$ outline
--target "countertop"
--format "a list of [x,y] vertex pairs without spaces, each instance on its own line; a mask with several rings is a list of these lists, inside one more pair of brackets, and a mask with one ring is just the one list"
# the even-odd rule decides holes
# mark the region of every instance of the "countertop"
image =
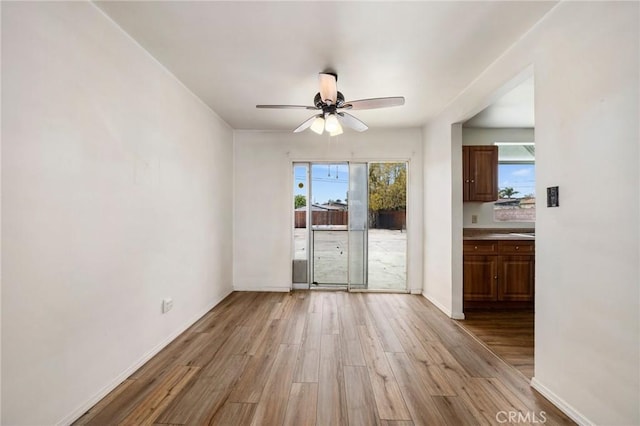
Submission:
[[493,229],[471,228],[465,228],[463,231],[463,240],[518,240],[535,241],[535,229]]

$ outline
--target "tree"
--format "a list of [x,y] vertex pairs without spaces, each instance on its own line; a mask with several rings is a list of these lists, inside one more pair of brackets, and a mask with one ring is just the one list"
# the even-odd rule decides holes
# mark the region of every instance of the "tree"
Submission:
[[297,194],[299,195],[295,195],[294,202],[294,208],[298,208],[306,206],[306,197],[303,195]]
[[504,198],[511,199],[514,195],[519,193],[519,191],[515,191],[514,188],[510,187],[506,187],[502,189],[501,189],[498,194],[500,198]]
[[369,208],[374,211],[387,210],[400,210],[406,208],[406,165],[403,163],[374,163],[370,165],[369,174]]

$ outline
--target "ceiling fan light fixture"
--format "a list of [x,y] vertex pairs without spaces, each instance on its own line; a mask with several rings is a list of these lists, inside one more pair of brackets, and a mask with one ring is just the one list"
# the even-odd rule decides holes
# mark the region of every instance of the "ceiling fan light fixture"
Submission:
[[293,131],[299,133],[309,128],[315,133],[321,135],[326,131],[332,136],[343,134],[343,125],[358,132],[365,132],[368,128],[367,124],[345,111],[375,109],[404,105],[405,101],[404,97],[395,97],[373,98],[345,101],[345,97],[337,88],[337,73],[328,71],[319,73],[319,83],[320,89],[314,98],[313,106],[297,105],[256,105],[257,108],[288,109],[300,109],[317,111],[312,116],[308,118]]
[[333,133],[339,130],[342,132],[342,129],[339,122],[337,117],[336,114],[329,114],[326,119],[325,122],[325,130],[330,133]]
[[325,122],[324,118],[320,115],[318,115],[310,127],[311,130],[316,133],[320,135],[322,134],[325,126]]

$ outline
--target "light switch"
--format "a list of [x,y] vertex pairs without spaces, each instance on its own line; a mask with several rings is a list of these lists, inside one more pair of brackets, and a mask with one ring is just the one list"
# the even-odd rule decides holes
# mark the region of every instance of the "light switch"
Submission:
[[559,189],[558,185],[553,187],[547,187],[547,207],[559,207]]

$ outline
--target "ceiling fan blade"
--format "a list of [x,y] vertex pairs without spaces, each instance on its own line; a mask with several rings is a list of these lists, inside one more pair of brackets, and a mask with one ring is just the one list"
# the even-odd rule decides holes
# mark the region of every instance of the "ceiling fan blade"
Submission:
[[338,112],[338,118],[341,124],[359,132],[367,131],[368,126],[364,123],[352,115],[344,112]]
[[298,109],[313,110],[317,110],[318,108],[314,106],[291,105],[290,105],[256,105],[256,108],[273,109]]
[[321,100],[327,102],[327,104],[329,100],[331,104],[336,104],[337,100],[337,77],[335,74],[323,73],[319,73],[319,80],[320,88]]
[[357,110],[374,109],[398,106],[404,105],[405,101],[404,97],[387,97],[383,98],[375,98],[358,100],[346,102],[343,107],[345,109]]
[[305,130],[311,126],[316,118],[317,118],[317,115],[315,115],[306,120],[293,131],[295,133],[301,132]]

